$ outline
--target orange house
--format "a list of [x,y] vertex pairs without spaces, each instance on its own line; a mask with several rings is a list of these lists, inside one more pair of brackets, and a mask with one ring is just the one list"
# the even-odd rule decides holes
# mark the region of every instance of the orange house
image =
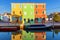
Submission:
[[[44,3],[39,3],[41,4],[38,3],[36,4],[35,4],[34,8],[34,12],[35,18],[38,22],[43,20],[38,20],[41,19],[45,18],[46,19],[47,18],[46,11],[46,4]],[[35,40],[46,40],[46,33],[44,32],[37,32],[33,33],[35,34]],[[36,21],[35,20],[35,22],[36,22]]]
[[34,5],[34,9],[35,19],[39,19],[44,18],[46,19],[47,18],[46,11],[46,4],[44,3],[37,3]]
[[47,16],[46,15],[46,4],[44,3],[39,3],[41,4],[38,3],[36,4],[35,4],[34,8],[35,18],[45,18],[43,15]]

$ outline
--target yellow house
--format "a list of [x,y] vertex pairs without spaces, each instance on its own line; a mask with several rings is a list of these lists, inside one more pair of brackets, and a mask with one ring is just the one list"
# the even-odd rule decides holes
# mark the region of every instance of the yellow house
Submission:
[[[19,18],[22,17],[22,10],[20,4],[21,3],[11,3],[11,9],[12,21],[17,20],[13,18],[17,17]],[[11,36],[11,40],[23,40],[19,37],[21,37],[21,34],[19,33],[15,35],[12,34]],[[21,19],[21,21],[22,21],[22,20]]]
[[21,13],[22,11],[20,4],[21,3],[11,3],[11,14],[14,15],[14,14],[18,16],[21,16],[23,14]]
[[[18,18],[22,17],[22,11],[20,3],[11,3],[11,13],[13,17],[18,17]],[[16,20],[12,18],[12,22],[14,20]],[[21,19],[20,21],[22,21]]]

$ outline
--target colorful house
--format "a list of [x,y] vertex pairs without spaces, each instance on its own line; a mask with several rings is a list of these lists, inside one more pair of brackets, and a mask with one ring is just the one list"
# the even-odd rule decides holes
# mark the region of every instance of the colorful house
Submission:
[[[46,19],[47,18],[46,11],[46,4],[44,3],[37,3],[34,5],[34,9],[35,19],[35,23],[37,19],[37,23],[43,22],[42,21],[42,19],[45,18]],[[33,33],[35,34],[35,40],[46,40],[46,33],[44,32],[37,32]]]
[[[20,20],[20,17],[22,17],[22,10],[20,4],[21,3],[11,3],[11,11],[12,17],[12,21],[16,20],[16,17],[19,18],[19,21],[22,22],[22,20]],[[10,39],[15,40],[23,40],[19,37],[21,37],[21,34],[19,33],[17,34],[16,32],[16,35],[11,34],[13,35],[11,35],[12,38]]]
[[23,19],[25,23],[30,23],[32,21],[34,24],[34,4],[30,3],[22,3],[22,8],[23,12],[22,10],[23,14]]
[[[47,16],[46,16],[46,4],[45,3],[13,3],[11,4],[11,13],[13,17],[12,17],[12,21],[16,20],[16,18],[15,17],[19,17],[20,19],[19,19],[21,22],[23,22],[23,24],[31,23],[31,24],[34,23],[34,21],[36,21],[37,20],[38,22],[41,22],[43,18],[46,18]],[[22,30],[22,35],[21,34],[14,35],[12,34],[12,40],[40,40],[40,36],[42,38],[42,33],[37,33],[35,32],[35,33],[29,32],[28,34],[26,31]],[[14,38],[14,36],[17,38]],[[22,36],[22,39],[20,38]],[[37,39],[34,38],[37,37]],[[28,27],[28,26],[27,26]],[[38,35],[39,34],[39,35]],[[44,34],[45,35],[45,34]],[[38,37],[37,36],[38,36]],[[44,38],[45,38],[45,37]],[[42,39],[43,40],[43,39]],[[45,39],[44,40],[45,40]]]
[[12,3],[11,6],[11,13],[13,17],[12,16],[12,20],[15,20],[15,17],[19,18],[19,21],[22,22],[22,20],[20,19],[22,16],[22,11],[20,3]]
[[34,9],[35,19],[36,20],[39,22],[43,21],[42,20],[42,18],[47,18],[46,11],[46,4],[44,3],[37,3],[34,5]]
[[[34,4],[30,3],[22,3],[22,8],[23,12],[22,10],[23,14],[23,20],[24,24],[30,23],[31,24],[35,23],[34,22]],[[26,31],[22,31],[22,40],[34,40],[34,33],[31,32],[27,33]],[[28,27],[28,26],[27,25],[27,27]]]

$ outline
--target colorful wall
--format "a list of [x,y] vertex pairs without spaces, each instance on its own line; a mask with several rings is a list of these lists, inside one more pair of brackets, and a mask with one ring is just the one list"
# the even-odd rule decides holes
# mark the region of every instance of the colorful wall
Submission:
[[[12,21],[16,20],[15,16],[16,17],[22,17],[22,10],[20,4],[21,3],[12,3],[11,6],[11,11],[12,17]],[[11,35],[11,40],[23,40],[19,37],[21,37],[21,34],[19,32],[18,35],[16,31],[16,35],[14,34]],[[21,20],[20,19],[20,21],[21,21]]]
[[22,36],[21,33],[16,32],[12,32],[11,39],[12,40],[22,40]]
[[46,19],[47,18],[46,11],[46,4],[44,3],[39,3],[41,4],[37,3],[34,5],[34,9],[35,19],[39,22],[41,22],[44,17]]
[[34,20],[34,4],[28,3],[22,3],[22,7],[23,13],[23,20],[26,20],[27,23],[28,19],[31,20],[29,21]]
[[37,3],[36,5],[35,3],[34,10],[35,18],[45,18],[43,15],[47,16],[46,15],[46,4],[44,3],[40,3],[42,4]]
[[36,32],[34,33],[35,35],[35,40],[46,40],[46,32]]
[[19,12],[23,11],[22,10],[20,6],[20,3],[12,3],[11,6],[11,14],[14,15],[14,14],[20,16],[23,14]]
[[[22,18],[23,24],[31,23],[30,24],[34,23],[32,24],[34,24],[35,17],[36,18],[38,18],[38,20],[36,21],[41,22],[42,20],[42,18],[46,18],[47,17],[46,14],[46,4],[44,3],[40,4],[42,3],[12,3],[11,6],[11,14],[16,16],[20,16],[21,17],[20,21]],[[31,32],[27,33],[26,31],[22,30],[22,35],[19,34],[14,36],[16,36],[16,39],[13,38],[13,33],[12,36],[12,40],[36,40],[40,40],[40,37],[42,40],[42,36],[41,38],[42,34],[40,33],[35,33],[37,32],[33,33]],[[22,39],[19,38],[20,35],[22,38]],[[36,35],[38,38],[36,39]],[[45,40],[47,38],[43,39]],[[14,18],[14,20],[15,20],[15,19]],[[28,26],[27,25],[27,27],[28,27]],[[38,36],[38,34],[39,34],[39,35]],[[44,33],[44,35],[45,35],[45,34]]]
[[[11,3],[11,13],[13,17],[20,17],[22,16],[22,10],[20,4],[21,3]],[[14,16],[14,15],[15,15],[16,16]],[[12,20],[13,20],[13,19],[12,18]],[[21,20],[20,19],[20,21],[21,21]]]
[[[11,8],[11,14],[14,15],[14,14],[18,16],[23,16],[21,17],[23,22],[23,23],[27,24],[26,23],[31,23],[31,20],[34,24],[34,20],[37,19],[38,19],[38,22],[41,22],[43,17],[44,18],[46,19],[47,18],[46,11],[46,4],[44,3],[12,3]],[[20,20],[21,20],[21,19],[20,18]],[[29,19],[29,22],[28,21]]]
[[[28,3],[24,4],[22,4],[23,16],[24,20],[26,17],[26,19],[30,18],[28,19],[34,19],[34,5],[32,5]],[[33,16],[32,17],[32,15],[33,15]]]
[[22,40],[35,40],[35,38],[34,33],[30,32],[27,33],[27,32],[23,30],[22,33]]

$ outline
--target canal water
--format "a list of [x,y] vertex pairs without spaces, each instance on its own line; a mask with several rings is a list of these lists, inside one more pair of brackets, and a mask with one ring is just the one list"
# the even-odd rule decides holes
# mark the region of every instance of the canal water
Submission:
[[[49,31],[51,32],[46,32],[46,40],[60,40],[60,32],[59,32],[55,31],[57,32],[53,31],[55,32],[51,31],[53,32]],[[11,32],[0,32],[0,40],[11,40]],[[41,33],[41,32],[40,31],[40,33]]]
[[[47,31],[45,33],[46,33],[46,40],[60,40],[60,31],[59,30]],[[11,40],[11,35],[12,35],[11,32],[0,32],[0,40]],[[39,32],[39,33],[42,33],[42,32]],[[41,34],[42,36],[43,34]],[[44,32],[44,31],[43,32]],[[33,38],[33,37],[32,38]],[[29,40],[29,39],[28,39]]]

